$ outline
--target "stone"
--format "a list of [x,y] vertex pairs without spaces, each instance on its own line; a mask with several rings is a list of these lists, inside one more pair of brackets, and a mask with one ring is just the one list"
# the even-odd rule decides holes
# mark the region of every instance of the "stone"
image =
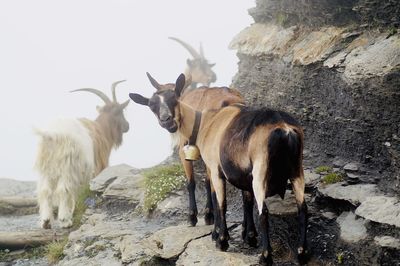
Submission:
[[[276,215],[293,215],[297,214],[297,206],[294,195],[291,191],[287,190],[285,194],[285,196],[283,200],[281,199],[279,195],[271,196],[273,197],[268,197],[266,200],[266,204],[268,208],[269,214]],[[309,197],[307,193],[306,196],[306,202],[309,201]]]
[[321,179],[321,175],[313,172],[310,170],[306,169],[305,171],[304,169],[304,175],[306,187],[312,187],[316,185],[320,180]]
[[364,200],[361,204],[355,211],[356,214],[369,220],[379,223],[387,224],[397,226],[395,227],[400,227],[400,204],[399,199],[394,197],[382,196],[371,196]]
[[[148,248],[151,249],[156,256],[166,259],[176,258],[184,251],[188,243],[194,239],[208,235],[212,232],[213,226],[202,226],[190,227],[186,225],[180,225],[166,228],[158,231],[148,238],[143,241],[143,245]],[[210,238],[207,239],[211,242]]]
[[336,220],[340,227],[340,236],[344,241],[354,243],[366,238],[367,236],[367,230],[365,226],[366,222],[365,220],[361,218],[357,219],[353,212],[343,212]]
[[151,250],[147,249],[141,242],[140,244],[138,237],[134,235],[128,235],[123,237],[119,244],[119,246],[121,254],[121,261],[125,264],[143,260],[145,258],[149,257],[148,253],[149,254],[151,254]]
[[330,220],[334,219],[338,216],[334,213],[332,212],[324,212],[323,211],[322,216]]
[[258,256],[252,256],[246,255],[239,251],[230,252],[230,248],[227,252],[222,252],[218,250],[215,246],[215,242],[211,241],[211,237],[202,237],[202,238],[191,241],[187,246],[185,250],[179,257],[176,263],[177,266],[195,265],[200,266],[216,265],[221,266],[227,266],[238,265],[236,266],[258,265]]
[[170,213],[168,214],[173,214],[177,212],[186,211],[187,207],[187,198],[183,196],[183,192],[182,191],[178,191],[178,192],[168,196],[167,198],[158,203],[155,211],[158,211],[163,214]]
[[125,200],[139,203],[143,200],[144,196],[144,177],[139,174],[135,174],[137,175],[132,175],[120,176],[113,181],[105,190],[103,194],[103,197],[108,199]]
[[382,247],[387,247],[396,249],[400,249],[400,239],[389,236],[377,236],[374,238],[374,242],[378,245]]
[[347,172],[357,172],[359,169],[359,165],[356,163],[349,163],[345,165],[344,165],[343,169]]
[[345,200],[356,206],[366,200],[367,198],[377,194],[378,192],[377,186],[373,184],[366,184],[346,185],[343,181],[338,183],[330,184],[322,184],[318,186],[318,191],[324,196],[329,197],[334,199]]
[[104,191],[117,177],[122,176],[126,176],[133,175],[137,173],[138,173],[138,169],[136,169],[126,164],[119,164],[121,165],[112,166],[108,167],[105,169],[98,175],[95,178],[90,181],[90,190],[97,192],[104,192]]

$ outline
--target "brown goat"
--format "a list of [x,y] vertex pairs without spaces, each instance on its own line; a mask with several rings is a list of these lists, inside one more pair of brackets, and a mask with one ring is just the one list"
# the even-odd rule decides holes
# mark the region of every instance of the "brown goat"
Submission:
[[[216,242],[217,247],[225,252],[229,246],[228,242],[229,236],[225,219],[226,209],[226,179],[235,186],[254,195],[259,213],[260,228],[262,239],[262,253],[260,259],[260,263],[272,266],[272,250],[269,239],[269,233],[268,210],[264,198],[279,194],[283,199],[288,179],[291,182],[299,212],[299,221],[300,243],[298,250],[298,257],[301,261],[305,258],[306,248],[307,206],[304,199],[305,182],[302,164],[303,132],[298,122],[287,113],[264,108],[255,110],[239,105],[232,105],[218,110],[206,110],[201,113],[201,122],[198,132],[196,144],[206,165],[210,172],[212,185],[215,190],[219,215],[215,225],[213,234],[218,235]],[[178,78],[175,85],[175,97],[170,103],[174,105],[173,120],[168,123],[168,127],[164,126],[167,130],[177,130],[181,136],[188,138],[192,135],[196,114],[196,110],[179,100],[185,84],[185,77],[182,73]]]
[[[225,87],[213,87],[215,88],[202,87],[194,89],[186,89],[191,80],[185,80],[185,90],[180,100],[194,109],[199,111],[207,109],[218,109],[224,106],[235,104],[244,104],[244,100],[238,91]],[[138,94],[132,93],[129,95],[135,102],[149,107],[157,117],[161,126],[172,132],[174,129],[168,127],[168,123],[172,121],[175,95],[175,84],[171,83],[165,84],[160,84],[148,73],[146,73],[153,87],[157,90],[150,99],[144,97]],[[192,161],[186,161],[182,149],[189,139],[174,133],[171,134],[179,136],[179,154],[187,179],[187,187],[189,194],[189,221],[192,226],[197,225],[197,216],[198,212],[195,197],[195,189],[196,185],[193,173],[193,165]],[[246,219],[244,221],[243,239],[252,246],[257,246],[256,233],[252,214],[254,202],[254,198],[243,191],[243,199]],[[217,216],[213,214],[214,210],[212,202],[212,195],[209,174],[209,170],[206,180],[207,201],[205,212],[205,224],[212,224]],[[251,213],[251,215],[246,215],[246,213]]]

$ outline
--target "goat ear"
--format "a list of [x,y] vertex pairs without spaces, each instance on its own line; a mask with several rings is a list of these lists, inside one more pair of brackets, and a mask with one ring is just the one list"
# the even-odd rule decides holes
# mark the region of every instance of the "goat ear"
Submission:
[[211,63],[213,64],[209,64],[210,69],[211,68],[215,66],[215,63]]
[[185,85],[186,79],[184,74],[180,74],[176,81],[175,86],[175,93],[177,98],[179,98],[180,97],[182,92],[185,87]]
[[194,66],[193,65],[193,64],[192,60],[188,59],[185,61],[187,61],[187,65],[190,67]]
[[134,93],[129,93],[129,96],[135,103],[148,106],[149,102],[149,99],[145,97],[142,96],[142,95]]

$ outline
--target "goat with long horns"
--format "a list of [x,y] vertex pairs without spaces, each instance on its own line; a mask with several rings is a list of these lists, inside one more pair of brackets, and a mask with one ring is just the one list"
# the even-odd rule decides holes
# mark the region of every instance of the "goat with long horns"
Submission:
[[210,64],[206,58],[205,58],[203,49],[201,43],[199,51],[198,53],[193,47],[179,39],[174,37],[169,37],[169,39],[173,40],[179,43],[192,55],[193,59],[187,59],[187,67],[185,71],[185,76],[189,79],[191,79],[191,88],[196,88],[198,83],[204,86],[208,86],[216,81],[216,75],[212,69],[215,64]]
[[124,116],[123,111],[129,103],[129,99],[120,105],[117,101],[115,91],[116,86],[123,81],[119,81],[112,84],[111,88],[113,100],[109,99],[107,95],[97,89],[89,88],[78,89],[71,92],[86,91],[95,94],[103,100],[105,105],[98,108],[99,116],[93,121],[85,118],[75,119],[60,119],[55,121],[45,129],[35,129],[36,134],[40,137],[38,152],[35,167],[41,175],[37,186],[41,228],[50,229],[53,219],[53,207],[58,207],[58,220],[63,228],[72,226],[72,220],[78,193],[83,186],[88,184],[89,180],[97,175],[108,165],[111,149],[119,147],[122,142],[122,135],[129,131],[129,125]]

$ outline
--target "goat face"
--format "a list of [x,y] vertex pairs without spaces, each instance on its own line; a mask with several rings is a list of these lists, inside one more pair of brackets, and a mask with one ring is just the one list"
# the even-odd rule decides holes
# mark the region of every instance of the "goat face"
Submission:
[[187,83],[183,74],[179,83],[174,84],[160,85],[147,73],[151,83],[157,90],[152,96],[151,98],[147,98],[139,94],[135,93],[130,93],[129,96],[135,103],[148,106],[157,118],[160,125],[171,133],[175,133],[177,131],[179,124],[179,119],[177,115],[177,107],[178,103],[177,96],[178,90],[180,94],[187,85]]

